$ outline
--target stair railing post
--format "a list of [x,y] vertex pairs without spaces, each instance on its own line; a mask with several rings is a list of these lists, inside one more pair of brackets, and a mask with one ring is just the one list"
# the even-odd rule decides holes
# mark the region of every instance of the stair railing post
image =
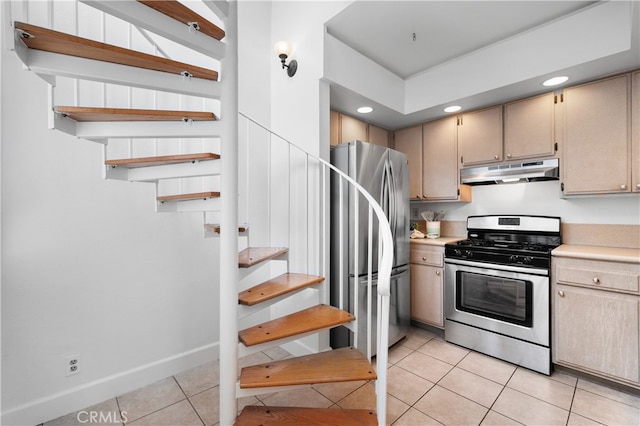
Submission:
[[221,425],[233,425],[237,414],[236,386],[238,363],[238,284],[239,280],[238,263],[238,150],[237,142],[238,134],[237,29],[237,3],[230,0],[228,14],[225,20],[226,42],[226,54],[222,62],[223,72],[221,112],[223,123],[221,146],[221,198],[220,267],[220,304],[219,308],[220,378],[219,409]]

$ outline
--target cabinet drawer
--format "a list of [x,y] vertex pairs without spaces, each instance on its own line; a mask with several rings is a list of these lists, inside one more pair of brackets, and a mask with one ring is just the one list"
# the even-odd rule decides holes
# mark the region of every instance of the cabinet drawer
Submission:
[[412,244],[410,251],[410,262],[413,263],[429,265],[443,267],[443,255],[444,249],[440,247],[416,244]]
[[640,293],[640,265],[619,263],[615,262],[585,261],[570,262],[571,258],[561,262],[557,262],[555,270],[556,276],[556,282],[564,284],[585,286],[587,287],[621,291],[635,293]]

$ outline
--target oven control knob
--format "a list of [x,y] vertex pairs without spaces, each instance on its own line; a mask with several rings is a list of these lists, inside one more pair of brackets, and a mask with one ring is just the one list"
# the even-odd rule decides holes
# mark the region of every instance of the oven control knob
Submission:
[[534,259],[530,256],[525,256],[523,260],[524,264],[531,264],[533,260]]
[[466,257],[471,258],[473,257],[473,252],[469,250],[466,250],[465,253]]
[[455,256],[462,256],[462,251],[459,249],[455,249],[454,252]]
[[509,257],[509,261],[512,263],[517,263],[518,260],[518,256],[514,255],[512,255]]

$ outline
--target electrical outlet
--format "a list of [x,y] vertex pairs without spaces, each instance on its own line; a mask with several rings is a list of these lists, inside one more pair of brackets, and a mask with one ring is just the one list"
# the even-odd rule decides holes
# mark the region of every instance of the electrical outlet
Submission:
[[411,212],[412,218],[417,218],[419,213],[419,209],[416,207],[417,208],[413,208]]
[[80,372],[79,367],[80,367],[79,358],[80,360],[79,355],[70,355],[65,358],[65,368],[66,376],[74,375],[79,373]]

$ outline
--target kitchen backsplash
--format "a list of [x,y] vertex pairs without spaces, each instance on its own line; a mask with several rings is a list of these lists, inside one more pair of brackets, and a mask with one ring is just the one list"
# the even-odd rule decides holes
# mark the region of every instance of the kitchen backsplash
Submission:
[[[640,225],[621,225],[565,223],[561,222],[561,232],[563,243],[566,244],[600,246],[626,248],[640,248]],[[442,221],[440,234],[444,237],[466,237],[466,221]],[[412,220],[421,232],[426,233],[426,221],[422,220]]]

